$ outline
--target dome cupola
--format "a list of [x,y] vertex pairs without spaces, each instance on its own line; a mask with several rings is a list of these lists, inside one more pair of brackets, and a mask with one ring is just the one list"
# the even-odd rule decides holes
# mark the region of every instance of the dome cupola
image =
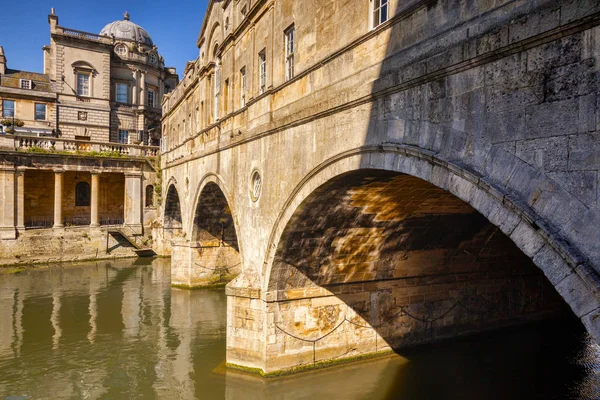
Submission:
[[130,16],[128,12],[125,12],[124,19],[112,22],[108,24],[101,30],[100,35],[102,36],[113,37],[118,40],[118,39],[135,41],[143,45],[153,46],[152,40],[147,31],[138,25],[130,21]]

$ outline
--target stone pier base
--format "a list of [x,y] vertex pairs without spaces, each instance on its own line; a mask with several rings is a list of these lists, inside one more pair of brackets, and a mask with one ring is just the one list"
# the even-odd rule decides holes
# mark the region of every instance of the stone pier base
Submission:
[[483,277],[469,282],[459,281],[451,275],[433,280],[429,277],[334,285],[328,288],[314,287],[262,293],[258,290],[249,289],[236,279],[227,286],[228,301],[227,334],[227,362],[230,367],[244,369],[265,376],[272,376],[328,366],[391,352],[414,346],[550,317],[565,312],[564,305],[552,287],[538,274],[531,275],[496,277]]
[[221,243],[217,242],[209,245],[198,242],[189,242],[182,240],[174,240],[171,244],[172,276],[172,285],[185,288],[193,288],[219,286],[224,285],[240,273],[241,267],[238,252],[230,246],[225,243]]

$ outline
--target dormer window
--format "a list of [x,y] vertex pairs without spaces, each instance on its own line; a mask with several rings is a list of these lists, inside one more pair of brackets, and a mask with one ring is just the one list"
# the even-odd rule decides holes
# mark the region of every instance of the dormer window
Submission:
[[32,89],[32,81],[30,80],[24,79],[20,79],[20,87],[21,89],[25,89],[29,90]]
[[119,56],[123,56],[127,55],[128,49],[127,51],[127,47],[123,44],[119,44],[115,46],[115,53],[119,55]]

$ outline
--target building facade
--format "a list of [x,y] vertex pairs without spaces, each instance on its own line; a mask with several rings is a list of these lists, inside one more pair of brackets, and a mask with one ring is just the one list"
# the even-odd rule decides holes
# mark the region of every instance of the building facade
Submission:
[[[8,257],[17,253],[23,254],[30,237],[47,234],[53,237],[51,230],[66,232],[63,237],[74,229],[88,229],[91,236],[101,241],[106,232],[103,226],[125,226],[131,235],[140,235],[156,216],[157,198],[154,194],[159,170],[156,160],[160,138],[161,99],[178,84],[176,69],[165,67],[163,58],[145,30],[131,21],[126,12],[124,19],[107,24],[99,35],[62,27],[53,9],[48,18],[50,29],[50,45],[43,47],[44,73],[34,73],[9,69],[4,51],[0,50],[0,103],[4,136],[0,136],[0,156],[2,189],[0,230],[5,241],[0,242],[0,253]],[[94,242],[92,252],[109,251],[111,241],[107,237],[104,244]],[[49,256],[60,247],[50,246],[46,252]]]
[[521,1],[363,0],[335,1],[211,0],[198,39],[199,57],[187,65],[181,84],[163,101],[163,175],[165,251],[172,253],[172,283],[188,286],[203,286],[234,279],[227,284],[227,364],[265,374],[290,372],[545,317],[566,309],[578,317],[596,340],[600,341],[600,259],[598,178],[600,173],[599,121],[600,5],[593,1]]

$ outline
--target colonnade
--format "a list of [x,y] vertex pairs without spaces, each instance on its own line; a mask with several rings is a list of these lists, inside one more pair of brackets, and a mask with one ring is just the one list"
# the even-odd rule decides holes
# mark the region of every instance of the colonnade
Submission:
[[[18,231],[25,229],[25,168],[4,167],[0,166],[0,239],[16,239]],[[126,172],[125,177],[124,210],[124,224],[130,227],[133,232],[142,234],[143,218],[142,173]],[[54,169],[54,192],[53,229],[59,229],[64,228],[63,209],[64,174],[66,171],[62,169]],[[101,171],[91,171],[90,203],[90,227],[95,228],[100,226],[99,200]]]

